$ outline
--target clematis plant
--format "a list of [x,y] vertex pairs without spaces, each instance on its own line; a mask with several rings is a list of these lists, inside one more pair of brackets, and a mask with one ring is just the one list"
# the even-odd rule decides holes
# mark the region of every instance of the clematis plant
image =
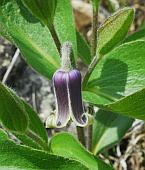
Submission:
[[[56,110],[49,113],[46,122],[42,122],[32,107],[22,99],[10,88],[4,84],[0,82],[0,119],[1,123],[0,136],[0,169],[25,169],[77,170],[112,170],[111,161],[107,164],[98,157],[101,152],[105,159],[108,152],[108,148],[112,148],[116,143],[120,141],[132,124],[135,118],[145,120],[145,102],[144,98],[145,94],[145,66],[145,52],[144,29],[128,36],[129,29],[134,19],[134,9],[127,7],[120,9],[105,20],[100,27],[98,21],[98,13],[101,0],[91,0],[93,14],[92,18],[91,39],[89,45],[77,30],[74,23],[73,12],[70,0],[0,0],[0,31],[1,35],[13,43],[20,51],[23,57],[30,66],[53,83],[54,95],[56,102]],[[70,127],[74,121],[75,126],[72,133],[67,132],[68,122]],[[78,67],[80,61],[83,66]],[[83,72],[83,78],[80,77]],[[83,103],[85,103],[85,110],[83,104]]]

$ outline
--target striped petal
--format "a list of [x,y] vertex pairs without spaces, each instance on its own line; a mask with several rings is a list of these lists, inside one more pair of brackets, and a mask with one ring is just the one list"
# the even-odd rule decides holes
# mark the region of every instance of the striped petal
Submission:
[[82,102],[81,85],[81,75],[79,71],[75,69],[75,70],[70,71],[68,74],[68,84],[69,96],[69,100],[71,108],[71,116],[74,121],[75,121],[78,126],[86,126],[87,122],[87,118],[85,114],[84,113],[83,105]]
[[68,93],[67,90],[67,79],[68,73],[67,73],[63,71],[58,71],[54,74],[53,78],[53,82],[54,90],[56,101],[56,126],[58,127],[62,127],[66,126],[66,125],[70,118],[69,111]]

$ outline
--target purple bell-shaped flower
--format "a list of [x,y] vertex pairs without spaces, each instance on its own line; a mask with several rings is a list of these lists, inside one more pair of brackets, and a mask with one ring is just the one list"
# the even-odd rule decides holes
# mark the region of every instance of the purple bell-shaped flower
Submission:
[[[70,119],[70,118],[75,122],[77,126],[86,126],[86,125],[88,121],[87,117],[84,113],[83,105],[82,103],[81,84],[81,76],[80,72],[76,69],[73,69],[71,65],[71,59],[70,61],[71,51],[71,45],[69,42],[65,42],[62,48],[62,64],[61,69],[58,70],[54,73],[53,78],[53,84],[56,101],[56,105],[55,120],[53,120],[53,125],[55,122],[55,126],[58,127],[62,127],[66,126],[66,125]],[[49,126],[48,124],[47,122],[47,126]],[[49,121],[50,120],[46,121],[49,122]]]

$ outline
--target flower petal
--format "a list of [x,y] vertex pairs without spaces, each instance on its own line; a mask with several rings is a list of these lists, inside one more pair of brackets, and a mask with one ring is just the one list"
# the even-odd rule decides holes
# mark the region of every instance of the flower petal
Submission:
[[56,111],[57,117],[56,124],[58,127],[62,127],[66,126],[66,125],[70,118],[69,111],[68,93],[67,90],[67,83],[66,78],[68,73],[63,72],[65,71],[60,71],[60,70],[56,72],[53,77],[53,83],[54,89],[56,100]]
[[68,74],[68,83],[69,97],[71,108],[72,113],[71,114],[72,118],[76,123],[79,126],[86,126],[87,122],[87,118],[85,114],[84,113],[83,105],[82,102],[81,85],[81,75],[79,71],[75,69],[75,70],[70,71]]

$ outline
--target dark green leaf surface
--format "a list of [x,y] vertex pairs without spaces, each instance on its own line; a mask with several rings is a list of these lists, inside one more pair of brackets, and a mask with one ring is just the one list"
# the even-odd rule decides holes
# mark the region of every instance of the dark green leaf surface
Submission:
[[145,40],[145,29],[141,29],[143,30],[140,30],[128,36],[124,41],[124,43],[137,40],[140,39],[141,39]]
[[28,119],[27,114],[24,107],[23,103],[13,96],[15,95],[10,93],[12,92],[5,86],[1,83],[0,84],[0,120],[5,128],[9,129],[11,131],[22,133],[23,133],[27,130],[28,124]]
[[70,0],[58,0],[57,3],[56,13],[55,16],[54,21],[54,25],[60,41],[62,45],[65,41],[70,41],[72,44],[74,55],[76,59],[77,55],[77,51],[76,34],[75,24],[74,22],[73,13],[72,9],[71,2]]
[[133,122],[133,119],[131,118],[126,117],[121,115],[110,112],[109,111],[99,110],[96,114],[94,123],[93,124],[93,153],[96,154],[102,151],[103,149],[111,147],[120,140],[121,140],[123,136],[124,136],[127,131],[131,126]]
[[38,20],[33,17],[30,13],[22,4],[20,0],[1,0],[0,3],[0,25],[2,25],[13,40],[20,50],[27,62],[28,63],[35,69],[43,75],[47,77],[47,78],[51,78],[54,72],[59,66],[60,58],[59,60],[59,55],[50,33],[47,27],[43,26]]
[[117,12],[106,20],[104,24],[99,28],[98,33],[98,46],[97,44],[98,49],[98,53],[102,55],[106,54],[107,53],[113,49],[118,43],[124,39],[126,35],[133,20],[134,16],[134,12],[132,8],[124,8]]
[[84,64],[89,65],[91,61],[91,56],[90,49],[89,45],[88,45],[78,31],[77,33],[76,31],[77,39],[77,44],[78,54],[81,59],[82,60]]
[[114,170],[109,166],[107,165],[103,162],[97,158],[95,158],[92,154],[85,150],[81,145],[73,136],[68,134],[69,133],[61,133],[56,135],[51,139],[50,144],[50,148],[52,152],[52,153],[57,154],[64,157],[68,158],[72,158],[77,160],[83,164],[91,170]]
[[126,115],[127,116],[135,118],[144,120],[145,122],[145,89],[143,89],[133,94],[118,101],[114,103],[104,106],[104,109],[111,110],[109,111],[115,112]]
[[4,139],[0,140],[0,169],[18,169],[27,170],[37,169],[37,170],[41,169],[60,170],[77,170],[75,169],[83,170],[87,170],[87,168],[79,163],[79,162],[61,157],[45,153],[45,152],[34,150],[28,147],[17,145],[11,141],[9,140]]
[[[145,63],[145,41],[141,40],[138,40],[138,41],[127,43],[120,46],[115,49],[107,55],[103,57],[103,58],[94,70],[89,80],[89,82],[85,90],[95,94],[89,98],[87,92],[84,92],[84,97],[87,101],[87,97],[92,103],[94,100],[94,103],[99,104],[107,104],[129,95],[138,91],[145,87],[144,85],[145,83],[145,71],[144,67]],[[99,100],[96,99],[98,98]]]
[[[130,42],[122,45],[118,47],[108,54],[102,60],[91,75],[90,80],[84,93],[84,99],[89,102],[97,105],[113,112],[122,114],[136,118],[145,120],[144,110],[145,110],[144,100],[145,68],[144,69],[145,61],[145,41],[141,40],[137,40],[139,41]],[[140,103],[137,102],[140,101]]]
[[22,1],[25,5],[31,12],[32,14],[46,25],[48,25],[50,28],[53,23],[54,16],[57,3],[57,0],[40,0],[42,1],[38,0],[22,0]]

